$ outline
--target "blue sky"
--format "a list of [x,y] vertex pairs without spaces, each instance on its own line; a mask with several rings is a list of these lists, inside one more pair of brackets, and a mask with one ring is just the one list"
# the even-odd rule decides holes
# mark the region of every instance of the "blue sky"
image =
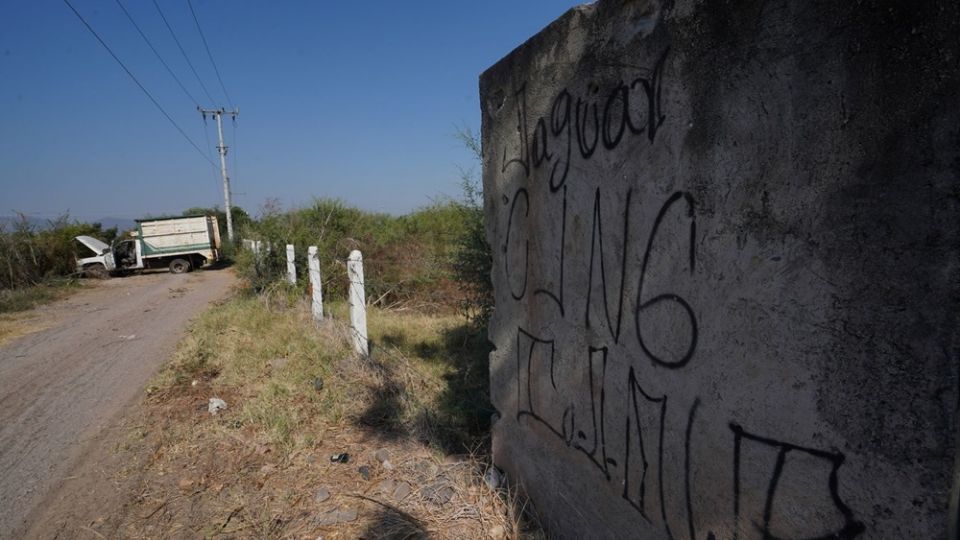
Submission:
[[[429,203],[432,198],[459,195],[457,165],[470,165],[471,157],[452,136],[458,124],[479,130],[478,74],[578,2],[557,0],[376,2],[192,0],[232,103],[241,110],[236,125],[225,121],[226,143],[232,146],[228,162],[236,204],[256,213],[267,198],[276,198],[284,208],[308,203],[314,196],[339,198],[368,210],[403,213]],[[169,123],[61,0],[15,0],[6,2],[0,28],[0,216],[16,210],[43,219],[68,211],[79,218],[132,217],[177,212],[189,207],[223,205],[218,173]],[[204,124],[194,104],[162,66],[113,0],[70,0],[76,8],[182,128],[215,161],[215,123]],[[177,48],[151,0],[121,0],[129,12],[192,95],[204,106],[227,105],[185,0],[157,0],[215,103],[208,99]]]

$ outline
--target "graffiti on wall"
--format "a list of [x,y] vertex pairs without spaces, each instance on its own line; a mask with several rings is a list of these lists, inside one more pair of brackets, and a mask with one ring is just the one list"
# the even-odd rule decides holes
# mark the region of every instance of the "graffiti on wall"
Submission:
[[[500,273],[505,290],[498,292],[498,302],[513,301],[533,320],[520,321],[513,335],[517,410],[509,412],[521,427],[560,440],[635,510],[638,519],[663,529],[668,538],[716,538],[714,530],[698,531],[691,473],[698,430],[697,417],[704,404],[699,396],[674,397],[658,391],[655,380],[645,380],[639,366],[644,363],[667,372],[681,372],[695,362],[701,333],[694,299],[685,295],[683,287],[665,290],[663,283],[680,284],[697,280],[697,201],[691,192],[676,190],[656,200],[640,200],[633,187],[643,180],[639,175],[629,182],[591,178],[590,197],[573,197],[571,188],[594,159],[620,151],[635,156],[658,143],[658,134],[670,121],[660,93],[669,51],[662,52],[652,64],[611,85],[589,83],[580,91],[565,87],[556,93],[543,116],[532,118],[526,98],[532,89],[522,83],[513,94],[511,117],[517,135],[497,150],[500,174],[515,179],[511,195],[502,195],[499,218],[504,225],[495,271]],[[844,462],[844,454],[756,433],[731,421],[724,428],[733,461],[727,465],[730,490],[724,507],[734,538],[858,538],[866,529],[839,495],[838,473]],[[777,529],[777,516],[812,503],[817,516],[834,516],[830,523],[808,523],[810,531]],[[536,330],[556,322],[575,325],[586,344]],[[797,498],[790,488],[800,476],[819,491]],[[585,277],[583,294],[571,295],[570,275]],[[652,279],[655,267],[673,269],[669,280]],[[774,466],[764,471],[746,453]],[[683,465],[666,467],[669,457]],[[685,516],[683,527],[677,527],[677,515]],[[681,497],[666,497],[668,489]],[[623,350],[636,352],[624,358]]]

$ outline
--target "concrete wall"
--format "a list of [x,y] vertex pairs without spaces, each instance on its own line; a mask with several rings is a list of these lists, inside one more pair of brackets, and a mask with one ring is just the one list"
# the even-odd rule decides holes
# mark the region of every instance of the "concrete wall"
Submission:
[[529,491],[552,535],[573,538],[946,538],[957,436],[960,182],[958,3],[954,2],[746,1],[602,1],[570,11],[481,75],[485,199],[497,306],[492,324],[491,395],[501,417],[494,425],[494,461]]

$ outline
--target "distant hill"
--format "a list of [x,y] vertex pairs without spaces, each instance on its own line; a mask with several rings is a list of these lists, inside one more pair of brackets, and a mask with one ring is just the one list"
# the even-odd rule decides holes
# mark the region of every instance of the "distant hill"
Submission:
[[[9,231],[15,226],[20,223],[21,218],[13,216],[0,216],[0,227],[2,230]],[[48,220],[40,218],[35,218],[27,216],[26,219],[27,223],[34,229],[39,229],[46,228],[49,224]]]

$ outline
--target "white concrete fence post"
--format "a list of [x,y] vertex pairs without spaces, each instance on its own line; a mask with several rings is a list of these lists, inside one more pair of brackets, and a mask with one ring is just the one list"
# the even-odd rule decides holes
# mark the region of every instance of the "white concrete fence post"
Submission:
[[311,289],[312,300],[311,305],[312,314],[315,321],[320,323],[323,319],[322,282],[321,283],[320,266],[317,248],[315,245],[308,248],[308,272]]
[[287,278],[288,282],[295,285],[296,281],[295,252],[294,245],[287,244],[286,247],[287,273]]
[[263,258],[263,242],[260,240],[254,240],[253,245],[254,263],[257,274],[259,276],[261,272],[261,266]]
[[347,263],[347,270],[350,283],[349,290],[349,308],[351,331],[356,351],[365,356],[369,356],[369,348],[366,319],[364,281],[362,255],[360,251],[355,250],[350,253]]

